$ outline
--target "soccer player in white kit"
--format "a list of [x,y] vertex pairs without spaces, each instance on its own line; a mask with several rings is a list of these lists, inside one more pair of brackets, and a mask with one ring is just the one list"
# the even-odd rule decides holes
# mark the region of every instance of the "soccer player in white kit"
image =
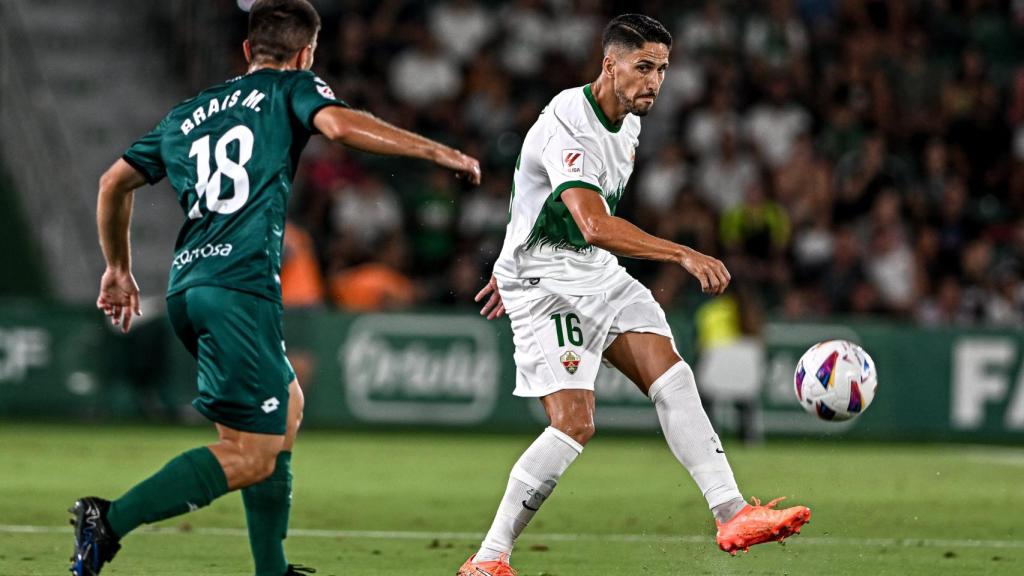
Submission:
[[458,570],[458,576],[515,576],[508,559],[516,539],[552,492],[562,474],[579,455],[594,432],[594,383],[601,359],[609,361],[653,400],[669,449],[692,476],[717,520],[719,548],[731,553],[762,542],[783,540],[809,520],[811,510],[802,506],[784,509],[744,502],[720,442],[701,405],[692,370],[678,354],[665,315],[648,289],[627,274],[614,255],[676,263],[698,279],[704,292],[720,295],[731,279],[722,262],[684,246],[648,234],[614,214],[633,169],[641,122],[654,103],[667,69],[672,37],[658,21],[644,15],[625,14],[611,20],[602,34],[604,55],[600,77],[589,85],[565,90],[553,98],[526,136],[516,168],[506,236],[490,282],[476,298],[489,298],[481,313],[492,319],[507,312],[513,328],[517,377],[514,395],[540,398],[551,423],[513,466],[505,494],[481,548]]

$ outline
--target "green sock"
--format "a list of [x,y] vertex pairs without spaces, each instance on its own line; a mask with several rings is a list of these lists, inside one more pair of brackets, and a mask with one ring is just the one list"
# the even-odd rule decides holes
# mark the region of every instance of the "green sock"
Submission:
[[228,491],[227,479],[219,462],[208,448],[204,447],[188,451],[171,460],[157,473],[135,486],[120,498],[112,503],[106,519],[111,528],[118,536],[123,537],[138,526],[176,516],[205,506]]
[[243,489],[242,494],[246,514],[250,544],[255,564],[256,576],[282,576],[286,571],[288,566],[285,555],[283,542],[287,533],[291,503],[291,452],[283,451],[278,454],[273,474],[262,482]]

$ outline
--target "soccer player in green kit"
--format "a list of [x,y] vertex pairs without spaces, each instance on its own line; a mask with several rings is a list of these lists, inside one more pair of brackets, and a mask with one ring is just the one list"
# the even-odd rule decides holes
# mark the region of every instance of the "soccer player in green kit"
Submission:
[[234,489],[242,492],[257,576],[288,576],[304,570],[288,563],[283,548],[290,508],[291,482],[290,455],[302,414],[303,396],[284,352],[279,271],[287,202],[298,159],[311,134],[320,133],[332,141],[368,152],[427,159],[479,184],[479,162],[463,153],[351,109],[335,97],[329,86],[310,71],[320,24],[319,16],[307,0],[258,0],[250,10],[248,38],[243,46],[249,69],[245,75],[210,88],[174,107],[153,131],[132,145],[100,179],[97,216],[100,241],[106,261],[97,306],[126,332],[139,309],[139,291],[131,272],[129,233],[134,189],[168,177],[185,214],[171,268],[167,299],[169,316],[175,332],[198,362],[198,396],[193,406],[217,425],[218,442],[186,452],[112,502],[95,497],[80,498],[72,507],[76,543],[70,571],[77,576],[95,576],[120,548],[120,540],[137,527],[195,510]]

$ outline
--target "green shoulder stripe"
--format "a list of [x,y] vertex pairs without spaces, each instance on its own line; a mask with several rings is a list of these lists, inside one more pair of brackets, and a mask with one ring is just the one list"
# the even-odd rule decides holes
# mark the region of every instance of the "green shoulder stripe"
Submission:
[[592,190],[601,194],[602,192],[600,187],[585,181],[580,181],[569,181],[562,184],[555,188],[551,195],[551,199],[556,200],[559,198],[561,193],[566,190],[572,188],[579,188]]
[[526,243],[527,248],[531,248],[537,245],[549,245],[562,249],[568,249],[581,252],[591,248],[584,238],[566,205],[560,199],[561,192],[571,188],[580,188],[593,190],[602,193],[599,187],[585,181],[570,181],[559,185],[545,201],[537,218]]

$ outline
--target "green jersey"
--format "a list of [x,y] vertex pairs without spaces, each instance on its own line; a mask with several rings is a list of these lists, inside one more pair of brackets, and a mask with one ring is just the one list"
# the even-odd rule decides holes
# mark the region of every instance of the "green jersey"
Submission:
[[312,119],[324,106],[345,106],[325,82],[309,71],[286,71],[261,69],[208,89],[174,107],[154,130],[132,145],[122,157],[152,184],[168,177],[186,217],[178,236],[169,279],[168,296],[198,285],[219,286],[252,293],[279,302],[281,256],[286,210],[293,178],[300,155],[314,129]]

